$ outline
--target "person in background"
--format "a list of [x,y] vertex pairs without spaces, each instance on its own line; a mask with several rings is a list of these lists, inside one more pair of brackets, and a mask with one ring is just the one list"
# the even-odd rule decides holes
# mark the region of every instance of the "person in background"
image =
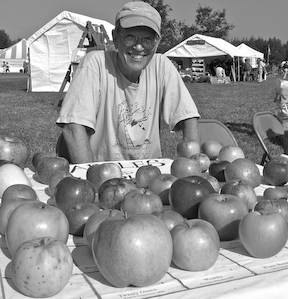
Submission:
[[92,51],[86,54],[78,66],[63,102],[56,123],[62,128],[63,138],[59,138],[57,145],[58,155],[67,157],[71,163],[82,163],[104,161],[157,158],[161,157],[160,132],[160,122],[162,118],[172,131],[182,130],[183,138],[187,140],[195,139],[199,142],[198,125],[199,112],[189,92],[175,67],[168,58],[161,54],[155,54],[161,37],[161,18],[158,12],[150,5],[144,2],[129,2],[117,13],[115,21],[115,28],[112,33],[116,51]]
[[243,81],[250,81],[250,75],[252,68],[250,61],[250,60],[251,59],[247,58],[246,57],[245,62],[243,66]]
[[263,82],[263,78],[265,82],[266,79],[266,65],[264,61],[264,58],[263,60],[259,58],[257,59],[258,69],[258,82]]
[[283,80],[285,80],[288,73],[288,61],[286,61],[281,65],[283,65],[283,69],[284,75],[283,76]]
[[223,67],[219,65],[217,65],[215,69],[215,71],[217,79],[222,79],[222,80],[226,78],[226,76],[225,71]]

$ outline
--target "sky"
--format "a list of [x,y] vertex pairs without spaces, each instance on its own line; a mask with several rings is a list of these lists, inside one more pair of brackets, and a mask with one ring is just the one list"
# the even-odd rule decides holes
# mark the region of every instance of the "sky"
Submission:
[[[169,5],[172,10],[169,15],[170,19],[176,19],[176,21],[183,21],[188,25],[195,23],[195,18],[196,10],[199,5],[204,6],[210,6],[214,11],[226,9],[226,20],[236,27],[230,33],[229,38],[245,38],[249,39],[252,36],[256,38],[260,37],[267,40],[275,37],[284,43],[288,42],[287,25],[288,0],[276,0],[272,1],[266,0],[183,0],[164,0],[164,3]],[[128,0],[1,0],[0,21],[0,29],[5,31],[9,36],[11,40],[15,40],[24,38],[28,39],[34,33],[64,10],[85,15],[95,18],[105,20],[113,24],[116,13]]]

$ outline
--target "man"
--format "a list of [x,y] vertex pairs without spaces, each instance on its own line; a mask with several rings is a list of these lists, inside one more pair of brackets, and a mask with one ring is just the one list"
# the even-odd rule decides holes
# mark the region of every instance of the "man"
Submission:
[[245,62],[243,66],[243,71],[244,71],[243,75],[243,79],[244,83],[246,81],[250,81],[250,75],[252,68],[251,63],[250,65],[250,60],[251,59],[247,58],[246,57]]
[[[161,157],[160,134],[160,116],[175,131],[182,129],[184,139],[198,139],[198,120],[199,114],[195,103],[173,64],[163,55],[155,53],[160,40],[161,18],[158,12],[146,2],[129,2],[117,13],[113,35],[116,51],[92,51],[84,57],[78,66],[69,89],[62,104],[59,117],[56,123],[63,128],[63,135],[67,146],[70,163],[83,163],[100,161],[134,159],[157,158]],[[64,146],[60,143],[58,144],[60,156]]]

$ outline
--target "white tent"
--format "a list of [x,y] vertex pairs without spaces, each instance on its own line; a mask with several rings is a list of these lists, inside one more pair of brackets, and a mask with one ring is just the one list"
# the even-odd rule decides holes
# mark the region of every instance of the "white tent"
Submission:
[[[85,31],[87,21],[90,21],[94,25],[103,25],[110,39],[112,40],[112,30],[115,26],[106,21],[66,11],[65,10],[41,28],[31,36],[28,38],[29,52],[30,74],[29,79],[28,90],[33,91],[59,91],[67,71],[71,62],[72,53],[77,47],[84,31]],[[67,84],[65,90],[67,90],[69,84]]]
[[243,59],[248,58],[250,59],[250,62],[253,68],[256,68],[257,66],[257,58],[259,58],[263,59],[264,57],[264,53],[258,51],[250,47],[244,43],[243,43],[236,47],[239,49],[240,49],[244,56]]

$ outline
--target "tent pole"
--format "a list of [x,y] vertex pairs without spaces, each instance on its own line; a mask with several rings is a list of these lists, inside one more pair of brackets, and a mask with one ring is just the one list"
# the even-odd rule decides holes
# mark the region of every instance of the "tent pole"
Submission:
[[28,54],[27,52],[28,56],[27,54],[28,62],[28,71],[27,86],[27,92],[31,92],[32,91],[31,78],[31,73],[30,58],[30,49],[28,46]]

